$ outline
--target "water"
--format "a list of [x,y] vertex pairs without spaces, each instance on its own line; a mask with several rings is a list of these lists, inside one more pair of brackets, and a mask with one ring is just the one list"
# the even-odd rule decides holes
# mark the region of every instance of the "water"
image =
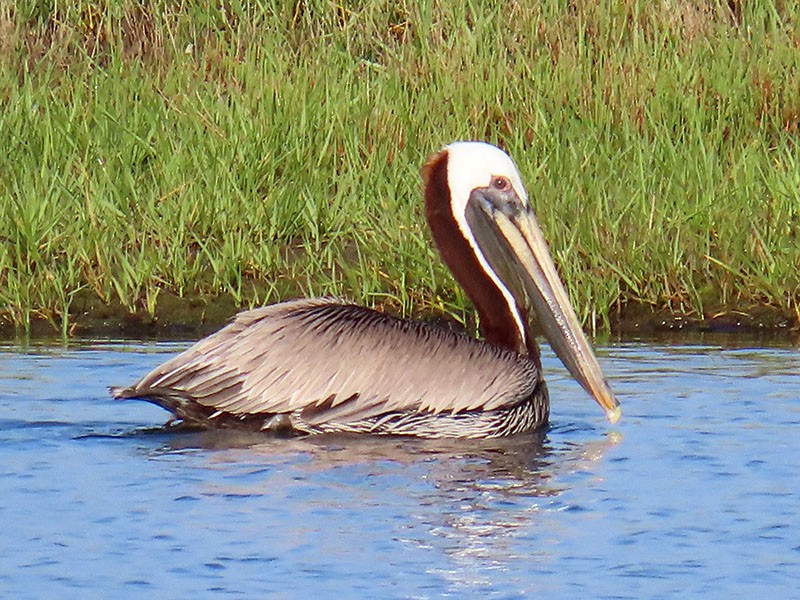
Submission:
[[546,594],[558,597],[783,597],[795,595],[800,569],[800,351],[787,345],[752,348],[710,338],[702,344],[615,344],[600,349],[601,363],[625,407],[622,421],[612,428],[548,351],[545,355],[552,399],[552,428],[545,434],[484,443],[334,437],[281,440],[218,434],[174,434],[160,428],[167,414],[146,403],[111,401],[105,386],[128,383],[186,345],[141,343],[85,344],[67,349],[0,347],[0,596],[5,598],[260,597],[436,598],[441,597],[515,598]]

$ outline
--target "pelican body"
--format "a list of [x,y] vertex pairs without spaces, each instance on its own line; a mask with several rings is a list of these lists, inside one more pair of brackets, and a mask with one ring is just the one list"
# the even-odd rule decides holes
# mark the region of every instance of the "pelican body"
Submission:
[[129,388],[110,388],[114,398],[141,398],[167,409],[180,424],[194,428],[226,427],[304,434],[338,432],[445,437],[485,438],[527,432],[548,424],[549,401],[533,327],[536,323],[568,370],[604,410],[611,423],[619,418],[621,410],[603,375],[561,284],[514,162],[502,150],[481,142],[455,142],[433,156],[422,169],[426,217],[441,256],[470,298],[480,317],[481,340],[426,323],[398,318],[371,309],[328,298],[289,301],[237,314],[231,323],[155,369]]

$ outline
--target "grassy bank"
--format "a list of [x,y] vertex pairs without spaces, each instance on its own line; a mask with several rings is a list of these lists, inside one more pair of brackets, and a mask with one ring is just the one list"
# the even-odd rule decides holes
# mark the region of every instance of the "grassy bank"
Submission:
[[67,335],[90,318],[174,321],[221,321],[237,309],[299,295],[337,294],[406,314],[447,314],[469,323],[468,303],[434,253],[422,217],[418,169],[428,154],[455,139],[484,139],[506,147],[518,164],[577,310],[588,326],[607,328],[626,315],[672,314],[698,318],[745,313],[797,324],[800,313],[800,163],[800,4],[791,1],[715,3],[697,0],[560,2],[407,2],[337,3],[320,0],[218,4],[98,0],[65,3],[0,0],[0,318],[8,331],[42,321]]

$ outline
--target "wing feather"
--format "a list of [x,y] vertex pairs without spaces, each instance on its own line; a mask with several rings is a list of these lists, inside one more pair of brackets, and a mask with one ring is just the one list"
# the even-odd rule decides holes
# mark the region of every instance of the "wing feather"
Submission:
[[426,323],[400,319],[362,307],[330,299],[317,299],[286,302],[240,313],[231,324],[153,370],[129,391],[144,396],[153,388],[174,390],[205,406],[237,415],[302,412],[303,418],[314,425],[328,421],[349,422],[393,412],[414,411],[437,413],[495,409],[513,406],[530,397],[542,376],[534,362],[526,357]]

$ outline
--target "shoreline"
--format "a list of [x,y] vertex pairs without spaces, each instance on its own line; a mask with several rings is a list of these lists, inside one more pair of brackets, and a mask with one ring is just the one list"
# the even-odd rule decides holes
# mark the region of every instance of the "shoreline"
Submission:
[[[133,313],[121,305],[104,304],[99,298],[80,298],[70,313],[66,335],[62,335],[61,316],[47,318],[41,315],[33,316],[27,332],[6,317],[0,317],[0,341],[60,339],[64,341],[97,338],[109,338],[171,340],[195,340],[210,334],[226,325],[238,313],[249,308],[237,306],[232,297],[224,295],[202,298],[181,298],[168,293],[161,293],[154,315],[142,310]],[[625,307],[608,316],[605,325],[599,322],[594,330],[585,323],[584,328],[594,337],[623,339],[661,337],[673,334],[720,334],[745,336],[764,335],[771,337],[796,337],[800,331],[800,323],[788,311],[769,306],[751,307],[745,310],[738,308],[718,311],[708,317],[633,304]],[[431,322],[475,336],[474,311],[468,307],[465,311],[466,327],[453,316],[434,310],[419,311],[405,317]],[[388,303],[373,305],[376,310],[403,316],[396,305]]]

